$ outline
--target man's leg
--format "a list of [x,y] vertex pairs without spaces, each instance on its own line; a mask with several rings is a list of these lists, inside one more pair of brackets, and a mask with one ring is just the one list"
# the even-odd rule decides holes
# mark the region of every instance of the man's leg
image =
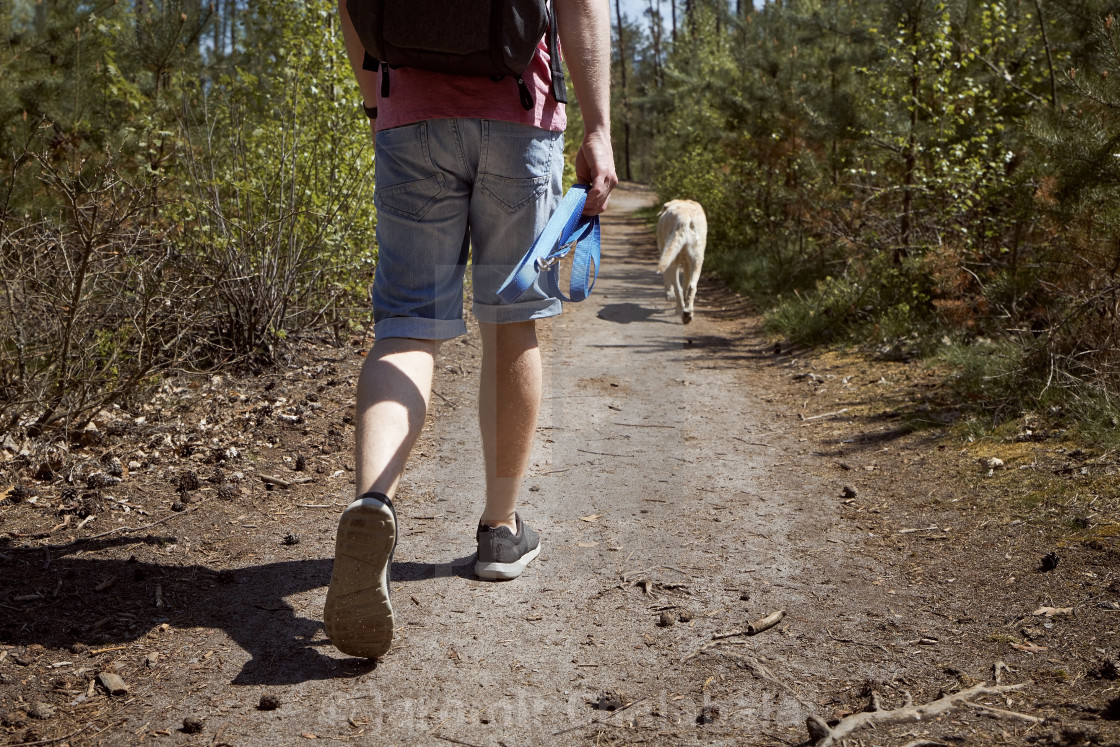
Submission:
[[395,492],[407,458],[423,426],[430,397],[434,358],[438,342],[405,338],[389,338],[376,342],[363,366],[358,385],[356,440],[356,500],[344,511],[338,525],[334,564],[324,609],[324,626],[335,647],[346,654],[375,658],[387,652],[393,639],[394,619],[389,586],[392,557],[397,537],[396,517],[390,498]]
[[534,321],[505,324],[480,324],[483,347],[483,355],[479,401],[479,415],[486,476],[486,504],[481,523],[490,526],[505,526],[516,532],[514,517],[517,497],[528,463],[534,439],[540,407],[542,386],[542,367]]
[[388,338],[375,343],[363,366],[358,382],[356,432],[356,497],[371,491],[393,497],[409,453],[422,429],[430,401],[435,354],[440,342],[407,338]]

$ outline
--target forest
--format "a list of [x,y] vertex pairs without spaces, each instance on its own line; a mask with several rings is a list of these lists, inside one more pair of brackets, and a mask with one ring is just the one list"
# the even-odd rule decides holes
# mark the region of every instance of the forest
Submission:
[[1026,411],[1054,413],[1095,439],[1114,431],[1117,363],[1120,177],[1120,31],[1115,22],[1118,4],[1091,0],[818,2],[789,0],[757,7],[700,0],[649,2],[643,18],[628,18],[616,1],[615,140],[622,178],[651,181],[663,199],[692,198],[703,204],[710,220],[709,255],[721,274],[761,307],[770,333],[797,343],[855,345],[890,359],[921,357],[945,366],[958,395],[992,425]]
[[[1030,410],[1071,413],[1092,434],[1115,427],[1120,248],[1120,30],[1113,21],[1118,4],[1091,0],[991,2],[911,0],[741,2],[650,0],[637,18],[614,0],[613,116],[620,177],[653,184],[662,199],[691,198],[703,203],[711,226],[708,267],[757,304],[774,338],[796,344],[851,344],[887,358],[924,357],[944,365],[960,395],[993,422]],[[267,366],[305,334],[344,338],[367,323],[366,291],[376,260],[372,198],[373,154],[331,2],[155,0],[0,0],[0,433],[80,429],[99,410],[144,396],[166,371]]]

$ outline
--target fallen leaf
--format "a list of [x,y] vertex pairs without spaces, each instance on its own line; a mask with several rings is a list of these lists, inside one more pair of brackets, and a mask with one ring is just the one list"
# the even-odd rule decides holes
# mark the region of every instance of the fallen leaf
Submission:
[[1038,616],[1043,615],[1047,617],[1051,617],[1057,615],[1072,614],[1074,607],[1065,607],[1059,608],[1055,607],[1043,606],[1033,612],[1032,615]]
[[1048,647],[1042,647],[1030,642],[1023,643],[1014,643],[1010,644],[1012,648],[1029,653],[1035,653],[1047,651]]
[[594,541],[587,542],[581,541],[576,544],[582,548],[588,548],[597,546],[600,542]]
[[591,514],[591,515],[580,517],[581,520],[587,522],[592,522],[592,523],[597,521],[601,518],[601,514]]

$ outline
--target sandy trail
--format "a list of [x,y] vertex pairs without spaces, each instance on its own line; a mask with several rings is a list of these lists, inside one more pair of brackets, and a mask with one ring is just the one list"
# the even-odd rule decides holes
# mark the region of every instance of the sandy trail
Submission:
[[[893,608],[910,609],[909,625],[925,624],[911,597],[866,582],[883,576],[878,561],[861,556],[862,538],[841,526],[836,485],[826,486],[829,455],[813,452],[796,417],[770,395],[781,371],[738,299],[710,282],[700,289],[695,322],[684,327],[663,294],[652,233],[632,212],[654,200],[651,192],[629,185],[619,190],[604,221],[604,266],[592,298],[542,326],[547,392],[521,511],[542,534],[542,553],[521,578],[509,583],[480,582],[473,577],[474,531],[483,501],[475,401],[479,360],[477,333],[445,345],[440,357],[429,421],[408,467],[397,502],[401,534],[393,568],[393,600],[399,626],[390,654],[376,664],[339,655],[320,625],[339,509],[350,500],[346,418],[361,357],[343,349],[319,360],[336,373],[323,382],[312,367],[284,375],[292,397],[318,387],[331,402],[306,423],[278,432],[276,445],[235,466],[251,475],[237,500],[205,503],[160,529],[177,537],[107,539],[55,558],[47,571],[40,550],[21,551],[15,561],[55,584],[53,573],[72,579],[125,579],[74,625],[20,626],[23,637],[61,652],[115,618],[113,605],[131,605],[100,652],[73,665],[84,678],[105,667],[120,671],[134,686],[125,699],[69,693],[72,723],[94,723],[75,743],[129,744],[157,736],[161,743],[280,744],[315,738],[374,744],[512,745],[609,743],[793,744],[803,739],[806,715],[834,713],[839,693],[853,694],[863,680],[891,681],[906,666],[876,639],[895,637]],[[287,454],[323,452],[308,484],[265,492],[252,474],[276,473]],[[777,609],[787,612],[782,624],[754,638],[734,634]],[[145,501],[169,491],[167,475],[136,493]],[[188,715],[204,722],[202,737],[180,730]],[[279,699],[275,711],[257,708],[262,695]],[[278,541],[293,529],[303,537],[298,545]],[[150,602],[162,588],[163,607]]]
[[[630,188],[619,193],[605,222],[603,271],[592,297],[547,326],[545,406],[521,512],[542,533],[542,555],[516,583],[483,583],[472,578],[473,531],[482,500],[473,393],[477,363],[476,337],[462,341],[466,362],[440,363],[430,422],[403,484],[399,510],[402,533],[394,567],[394,601],[400,623],[397,642],[388,656],[368,674],[291,684],[281,698],[300,701],[298,714],[283,709],[242,727],[241,738],[270,743],[305,731],[320,736],[362,734],[386,743],[548,744],[587,739],[604,728],[612,739],[663,739],[670,743],[722,736],[766,742],[802,724],[815,687],[802,680],[807,670],[822,671],[806,653],[825,633],[810,619],[842,577],[843,538],[825,535],[832,522],[792,432],[748,375],[752,360],[764,356],[736,319],[712,319],[701,296],[697,321],[685,328],[664,298],[660,277],[652,270],[653,236],[629,213],[652,200],[650,193]],[[765,682],[725,658],[698,652],[717,635],[743,629],[749,621],[779,608],[789,613],[780,630],[723,649],[755,655],[783,683]],[[592,708],[604,695],[634,706],[618,714]],[[308,590],[302,601],[312,616],[321,608],[324,589]],[[720,717],[709,725],[696,725],[704,706],[719,708]]]

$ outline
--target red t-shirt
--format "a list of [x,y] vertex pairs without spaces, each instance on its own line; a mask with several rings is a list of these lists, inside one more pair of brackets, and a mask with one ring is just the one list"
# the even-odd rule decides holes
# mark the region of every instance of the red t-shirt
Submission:
[[[510,76],[494,81],[489,78],[435,73],[413,68],[398,68],[389,70],[390,93],[378,101],[377,130],[388,129],[428,119],[461,118],[486,118],[525,124],[557,132],[564,131],[566,124],[566,108],[552,97],[548,45],[542,39],[535,56],[523,78],[532,96],[534,107],[527,112],[522,106],[516,80]],[[378,90],[380,94],[382,72],[378,72]]]

